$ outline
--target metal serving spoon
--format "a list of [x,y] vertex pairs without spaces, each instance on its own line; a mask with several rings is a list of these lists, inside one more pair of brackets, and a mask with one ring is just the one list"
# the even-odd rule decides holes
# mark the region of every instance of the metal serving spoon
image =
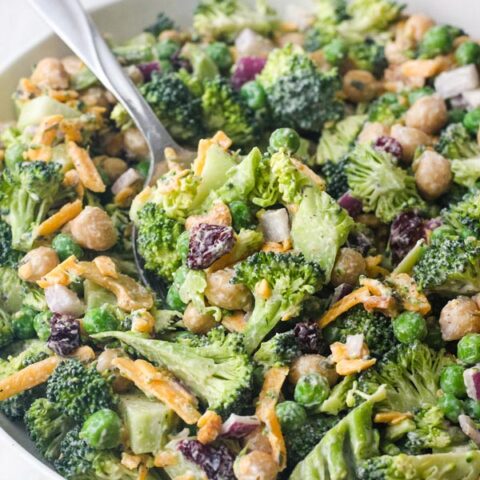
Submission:
[[[78,0],[29,0],[33,7],[54,31],[84,63],[104,86],[112,93],[125,108],[136,125],[145,138],[150,152],[150,166],[145,185],[150,185],[166,167],[165,148],[169,147],[175,150],[177,158],[184,164],[190,164],[194,157],[194,153],[179,146],[173,139],[154,113],[116,59],[92,20]],[[133,246],[135,261],[140,278],[144,284],[155,289],[160,287],[157,283],[144,269],[144,263],[137,250],[136,234],[134,230],[133,234]]]

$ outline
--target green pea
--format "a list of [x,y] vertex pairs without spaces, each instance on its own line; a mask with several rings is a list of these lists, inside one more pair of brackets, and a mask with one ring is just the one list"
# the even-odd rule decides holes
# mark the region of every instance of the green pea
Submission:
[[36,331],[34,327],[34,319],[37,314],[36,311],[28,307],[24,307],[12,316],[12,326],[13,332],[15,337],[22,340],[34,338],[36,335]]
[[215,63],[221,71],[226,71],[230,69],[233,64],[233,60],[231,52],[229,46],[223,42],[214,42],[209,44],[208,44],[205,50],[207,54]]
[[449,26],[445,25],[437,25],[428,30],[422,40],[419,49],[420,56],[424,58],[432,58],[443,54],[447,54],[452,51],[454,40],[458,34],[456,30]]
[[328,398],[330,391],[330,387],[327,379],[322,375],[315,373],[308,374],[300,378],[294,390],[294,398],[296,402],[308,408],[311,408],[319,406]]
[[427,334],[427,325],[425,319],[418,313],[405,311],[393,320],[393,328],[395,337],[402,343],[409,344],[424,339]]
[[122,423],[117,413],[109,409],[102,409],[89,416],[83,425],[79,436],[87,442],[92,447],[96,449],[109,449],[117,447],[120,443],[121,439],[121,433]]
[[248,106],[254,110],[258,110],[264,107],[266,103],[267,99],[265,91],[260,83],[254,80],[244,84],[240,90],[240,94]]
[[323,48],[323,52],[328,63],[333,66],[337,66],[342,63],[347,53],[348,47],[343,39],[335,39]]
[[230,212],[232,216],[232,221],[234,229],[238,232],[243,229],[251,228],[253,221],[253,215],[251,210],[247,202],[241,201],[232,201],[229,205]]
[[112,310],[112,306],[107,304],[87,311],[82,321],[82,326],[86,333],[91,334],[99,333],[101,332],[117,330],[120,323]]
[[467,394],[463,376],[464,368],[460,365],[450,365],[445,367],[441,374],[440,381],[440,386],[444,393],[452,394],[458,398],[465,398]]
[[154,46],[154,50],[156,57],[160,60],[170,60],[175,53],[179,50],[179,44],[172,40],[168,39],[162,41],[158,43]]
[[52,315],[51,311],[46,311],[37,314],[33,320],[33,327],[39,339],[43,341],[47,341],[50,336],[51,327],[50,322]]
[[480,63],[480,45],[472,41],[468,41],[461,44],[457,49],[455,53],[456,62],[461,65],[478,64]]
[[69,257],[73,255],[78,258],[82,258],[84,253],[81,247],[75,242],[71,236],[63,233],[59,233],[61,234],[56,235],[52,242],[52,247],[56,252],[61,261],[63,261]]
[[144,178],[145,178],[149,175],[148,174],[150,166],[150,161],[148,160],[145,160],[138,162],[135,167],[135,168],[140,175]]
[[473,418],[477,420],[480,420],[480,401],[475,400],[471,399],[467,399],[464,403],[464,406],[466,414]]
[[477,135],[480,125],[480,108],[479,108],[472,110],[466,114],[463,120],[463,124],[468,131],[473,135]]
[[471,333],[466,335],[458,342],[457,347],[457,357],[464,363],[468,365],[473,365],[480,362],[480,334]]
[[443,412],[447,419],[453,422],[458,422],[458,417],[462,414],[464,410],[464,406],[462,401],[451,394],[445,393],[438,401],[438,405]]
[[184,231],[178,238],[177,240],[177,244],[176,248],[177,250],[180,254],[183,262],[186,262],[189,251],[189,249],[190,235],[188,231]]
[[277,405],[275,410],[278,418],[281,424],[282,431],[292,431],[301,428],[307,419],[307,414],[304,407],[297,403],[293,401],[285,401],[278,404]]
[[273,151],[277,151],[283,149],[292,154],[298,150],[300,146],[300,138],[297,132],[290,128],[279,128],[272,133],[270,137],[269,144]]

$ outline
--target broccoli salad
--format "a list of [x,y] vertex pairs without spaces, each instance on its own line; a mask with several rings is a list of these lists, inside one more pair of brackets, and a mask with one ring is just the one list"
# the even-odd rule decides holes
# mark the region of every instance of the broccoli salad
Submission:
[[[294,7],[284,19],[262,0],[254,10],[237,0],[199,0],[190,29],[181,29],[163,13],[139,35],[122,44],[110,42],[114,53],[157,116],[180,144],[197,153],[192,165],[184,165],[173,148],[165,149],[168,172],[145,187],[149,161],[148,146],[126,111],[75,56],[41,59],[13,93],[18,118],[0,126],[0,413],[24,427],[39,454],[66,480],[479,480],[480,471],[480,45],[455,26],[439,25],[424,14],[408,14],[393,0],[316,0],[311,12]],[[134,243],[148,273],[149,285],[143,285],[134,262]]]

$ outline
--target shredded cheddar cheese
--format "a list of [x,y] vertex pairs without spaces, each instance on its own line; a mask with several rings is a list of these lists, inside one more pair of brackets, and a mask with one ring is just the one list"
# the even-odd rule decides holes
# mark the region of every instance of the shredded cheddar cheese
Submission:
[[336,371],[338,375],[342,376],[346,376],[363,371],[373,366],[376,362],[376,358],[368,359],[363,359],[360,358],[356,359],[343,359],[339,361],[336,365]]
[[36,282],[40,287],[44,289],[54,285],[59,285],[68,286],[71,282],[70,272],[75,266],[77,261],[76,257],[72,255],[58,265],[46,275]]
[[59,211],[54,214],[46,220],[39,225],[37,229],[37,234],[40,236],[47,236],[53,234],[61,228],[67,223],[72,220],[79,215],[82,210],[82,202],[79,200],[73,201],[75,202],[68,203],[61,207]]
[[104,183],[87,151],[79,146],[74,142],[71,141],[67,143],[67,148],[68,156],[72,161],[83,185],[89,190],[99,193],[104,192],[106,188]]
[[203,444],[213,443],[221,432],[222,426],[222,418],[215,412],[207,410],[197,422],[197,426],[199,429],[197,433],[197,440]]

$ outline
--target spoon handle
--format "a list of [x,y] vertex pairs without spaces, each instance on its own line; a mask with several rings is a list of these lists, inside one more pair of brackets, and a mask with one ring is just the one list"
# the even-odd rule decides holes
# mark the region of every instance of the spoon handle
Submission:
[[155,165],[164,159],[164,148],[169,147],[177,148],[176,144],[168,132],[155,115],[152,110],[118,62],[98,30],[90,16],[86,12],[78,0],[29,0],[31,4],[55,32],[84,63],[107,89],[112,92],[125,108],[147,141],[151,155],[149,178],[153,175]]

